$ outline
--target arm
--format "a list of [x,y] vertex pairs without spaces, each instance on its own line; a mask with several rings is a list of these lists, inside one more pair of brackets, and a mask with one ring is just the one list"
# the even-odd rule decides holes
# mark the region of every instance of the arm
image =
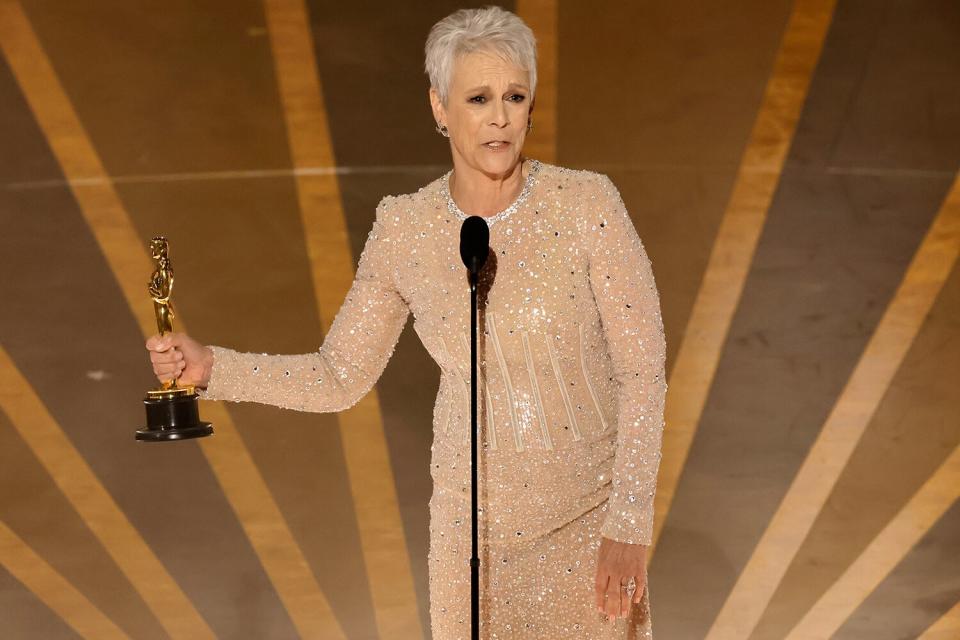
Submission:
[[318,351],[300,355],[274,355],[243,353],[217,346],[212,346],[213,366],[208,386],[199,395],[205,399],[258,402],[297,410],[317,412],[338,412],[352,407],[370,390],[381,375],[394,350],[409,313],[409,308],[396,289],[393,270],[395,248],[390,233],[384,198],[377,207],[377,214],[359,261],[356,276],[348,293]]
[[665,361],[666,347],[659,298],[650,261],[640,238],[617,189],[607,176],[601,175],[593,186],[596,205],[589,213],[587,233],[590,258],[590,282],[598,307],[618,383],[618,432],[609,513],[601,529],[603,536],[619,542],[649,545],[652,540],[655,489],[660,460],[666,388]]

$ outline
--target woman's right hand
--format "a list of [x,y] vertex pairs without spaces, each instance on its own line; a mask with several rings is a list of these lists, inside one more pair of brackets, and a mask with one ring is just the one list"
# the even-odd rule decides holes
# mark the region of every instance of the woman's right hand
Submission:
[[213,351],[185,334],[175,332],[150,337],[145,344],[149,351],[154,373],[162,383],[176,378],[180,386],[192,385],[205,388],[209,382],[213,364]]

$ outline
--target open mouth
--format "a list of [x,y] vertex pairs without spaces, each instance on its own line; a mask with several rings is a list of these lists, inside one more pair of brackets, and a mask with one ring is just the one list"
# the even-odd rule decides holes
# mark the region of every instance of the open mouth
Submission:
[[484,144],[482,146],[494,151],[503,150],[509,147],[510,143],[506,141],[492,141]]

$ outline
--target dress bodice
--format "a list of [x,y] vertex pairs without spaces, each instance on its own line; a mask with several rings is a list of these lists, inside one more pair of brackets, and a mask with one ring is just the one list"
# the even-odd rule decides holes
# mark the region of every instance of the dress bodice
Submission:
[[[524,203],[490,227],[490,255],[480,277],[478,407],[492,540],[549,529],[560,519],[583,512],[609,497],[611,509],[602,530],[605,536],[627,542],[649,543],[652,537],[653,498],[660,457],[665,391],[665,340],[658,296],[650,261],[616,187],[606,175],[540,163]],[[411,312],[416,333],[442,373],[434,411],[433,481],[457,495],[467,491],[469,479],[470,288],[459,253],[460,219],[449,210],[441,177],[414,193],[386,197],[380,202],[350,290],[318,352],[298,355],[245,354],[214,346],[215,366],[204,398],[265,402],[299,410],[338,411],[354,405],[380,377]]]

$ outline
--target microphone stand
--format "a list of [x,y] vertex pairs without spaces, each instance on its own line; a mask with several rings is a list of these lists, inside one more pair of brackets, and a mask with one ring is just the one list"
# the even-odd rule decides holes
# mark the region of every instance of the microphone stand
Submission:
[[471,429],[470,437],[471,449],[471,548],[470,568],[471,572],[471,640],[479,640],[479,592],[480,588],[479,579],[478,528],[478,437],[477,398],[478,391],[477,366],[478,285],[480,271],[489,255],[489,228],[485,218],[478,216],[470,216],[462,224],[460,238],[460,250],[461,258],[468,271],[471,299]]
[[471,508],[472,512],[471,525],[471,557],[470,561],[471,575],[471,634],[472,640],[479,640],[479,567],[480,563],[478,552],[478,451],[477,436],[478,430],[477,407],[477,355],[478,293],[477,289],[479,269],[470,272],[471,308],[471,465],[472,472],[471,495]]

